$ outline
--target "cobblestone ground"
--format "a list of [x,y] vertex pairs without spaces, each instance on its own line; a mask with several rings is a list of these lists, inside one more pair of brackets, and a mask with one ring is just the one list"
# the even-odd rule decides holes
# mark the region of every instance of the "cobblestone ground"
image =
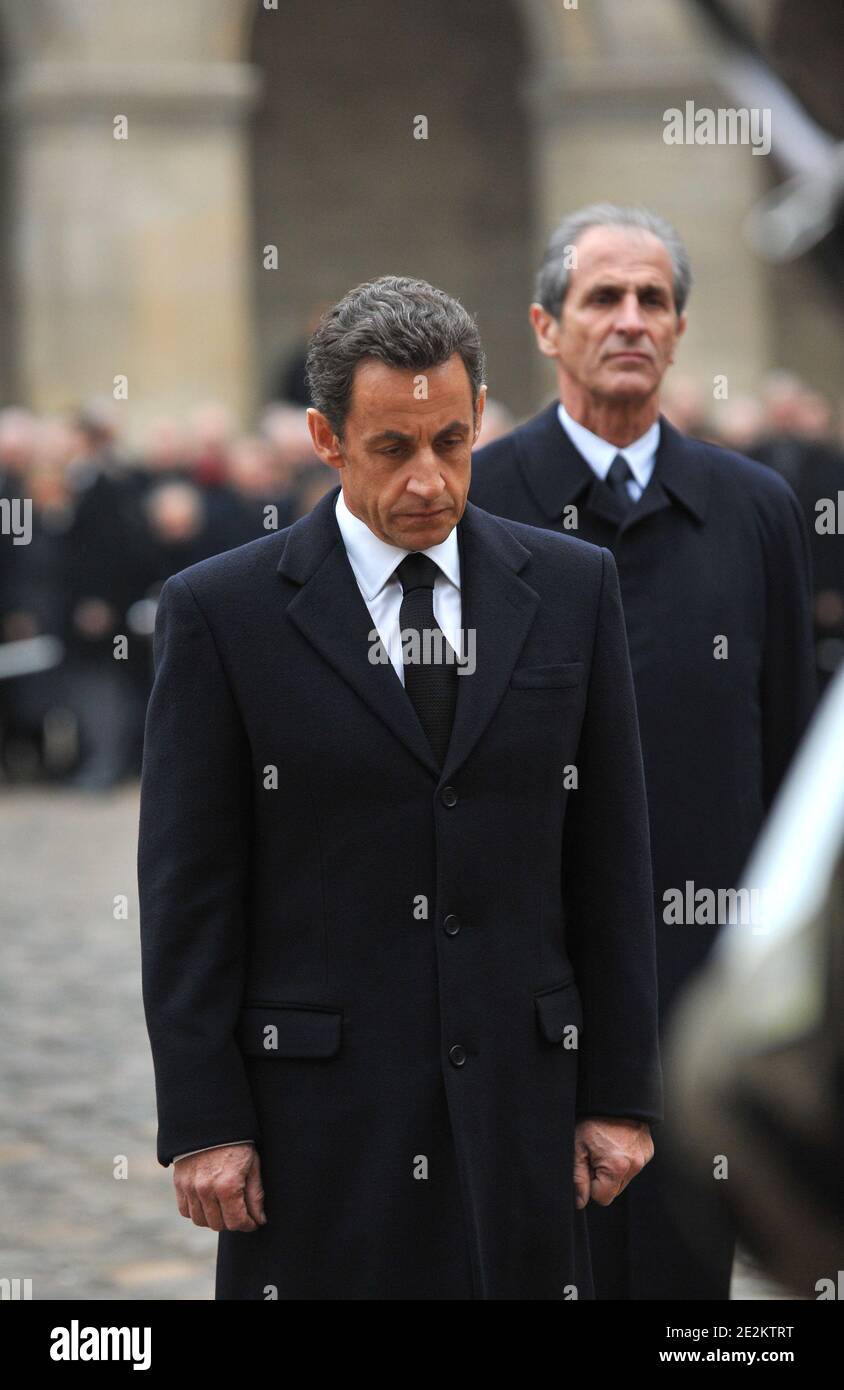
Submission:
[[[137,789],[129,787],[106,795],[54,792],[5,792],[0,799],[0,860],[4,879],[13,886],[3,890],[3,965],[0,992],[3,1037],[2,1112],[6,1120],[0,1151],[2,1198],[2,1275],[32,1279],[33,1299],[211,1299],[216,1235],[179,1217],[170,1172],[156,1163],[154,1088],[140,995],[136,868]],[[115,920],[115,897],[128,898],[127,919]],[[126,1157],[126,1178],[114,1177],[120,1154]]]
[[[128,787],[111,794],[92,796],[56,791],[5,791],[0,797],[0,853],[3,965],[0,977],[2,1063],[0,1100],[4,1122],[0,1147],[0,1277],[31,1279],[33,1299],[212,1299],[216,1236],[182,1219],[176,1210],[171,1173],[156,1162],[153,1076],[140,996],[136,868],[137,788]],[[783,1296],[747,1266],[739,1265],[733,1297],[755,1300]],[[127,898],[127,917],[115,917],[115,900]],[[122,1155],[126,1177],[117,1176]]]

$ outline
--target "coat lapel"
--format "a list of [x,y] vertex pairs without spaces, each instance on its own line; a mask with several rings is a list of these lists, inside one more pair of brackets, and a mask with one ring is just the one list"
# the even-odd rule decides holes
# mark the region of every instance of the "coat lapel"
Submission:
[[709,468],[702,450],[697,450],[695,441],[680,434],[664,416],[660,415],[660,439],[653,476],[639,501],[628,511],[623,511],[609,488],[596,477],[560,424],[557,412],[557,401],[553,402],[520,431],[520,467],[527,487],[549,521],[559,523],[563,517],[564,508],[573,503],[626,532],[660,510],[678,503],[700,521],[705,515],[710,483]]
[[[515,432],[519,453],[519,464],[525,485],[548,521],[561,523],[565,507],[573,503],[583,505],[582,499],[589,493],[590,501],[600,484],[586,462],[575,448],[559,423],[556,399],[543,411]],[[615,501],[608,489],[600,489],[609,493],[610,502]],[[618,520],[614,511],[611,520]]]
[[287,614],[308,641],[436,778],[440,770],[419,720],[390,662],[370,662],[372,620],[350,565],[335,516],[334,503],[340,487],[335,487],[318,502],[312,512],[292,525],[277,571],[302,586],[288,605]]
[[509,533],[504,524],[468,502],[458,530],[461,565],[462,628],[474,630],[477,665],[473,673],[459,673],[454,723],[444,766],[440,770],[412,704],[390,663],[370,662],[372,619],[355,580],[336,520],[334,505],[339,488],[335,487],[290,529],[277,569],[281,575],[301,586],[287,607],[287,614],[305,638],[373,710],[438,781],[463,763],[490,721],[502,697],[538,606],[539,595],[517,575],[529,559],[529,551]]
[[474,631],[476,670],[458,674],[458,691],[452,735],[441,772],[446,779],[464,763],[491,720],[505,692],[518,657],[534,619],[540,599],[535,590],[518,576],[531,554],[498,519],[468,502],[458,529],[461,555],[461,603],[463,632]]
[[[650,484],[634,509],[635,518],[640,519],[663,506],[678,504],[692,515],[698,522],[702,522],[706,515],[711,484],[711,466],[706,456],[708,450],[697,441],[680,433],[664,416],[660,416],[660,440],[653,477]],[[648,497],[655,483],[659,486],[654,489],[654,505],[648,508]]]

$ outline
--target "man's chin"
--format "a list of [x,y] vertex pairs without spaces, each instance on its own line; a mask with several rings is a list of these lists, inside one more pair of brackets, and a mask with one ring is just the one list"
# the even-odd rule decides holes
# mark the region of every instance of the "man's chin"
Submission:
[[646,374],[639,370],[617,370],[612,373],[603,393],[605,399],[622,403],[643,402],[652,396],[659,386],[659,382],[650,373]]
[[393,528],[396,539],[396,544],[417,549],[426,549],[444,541],[455,524],[455,511],[449,508],[446,512],[428,515],[408,515],[404,514],[393,519]]

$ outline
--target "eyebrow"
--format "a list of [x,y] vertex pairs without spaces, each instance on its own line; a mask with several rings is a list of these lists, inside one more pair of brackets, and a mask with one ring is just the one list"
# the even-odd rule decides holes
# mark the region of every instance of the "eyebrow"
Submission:
[[[392,429],[386,429],[368,438],[365,443],[369,448],[383,442],[388,442],[408,443],[412,442],[412,436],[403,432]],[[464,422],[455,419],[436,433],[435,440],[450,433],[459,433],[468,434],[470,427]]]
[[[610,292],[621,292],[623,287],[615,282],[598,282],[587,290],[587,296],[595,293]],[[637,288],[637,295],[656,293],[664,295],[669,293],[668,287],[656,282],[650,282]]]

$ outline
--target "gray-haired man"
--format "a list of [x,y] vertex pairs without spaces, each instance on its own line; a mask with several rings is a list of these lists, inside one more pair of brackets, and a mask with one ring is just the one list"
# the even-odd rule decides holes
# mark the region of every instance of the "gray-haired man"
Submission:
[[156,675],[145,736],[139,856],[145,1004],[156,1069],[160,1163],[173,1163],[180,1213],[218,1232],[218,1299],[564,1299],[591,1296],[584,1207],[611,1201],[651,1158],[649,1124],[661,1110],[647,814],[630,671],[613,557],[597,548],[495,518],[466,503],[471,453],[483,410],[483,356],[475,322],[457,302],[422,281],[388,277],[356,288],[322,318],[308,355],[313,445],[341,482],[309,515],[281,532],[188,568],[165,584],[155,633]]
[[[738,878],[765,813],[811,712],[814,694],[807,545],[801,513],[792,491],[771,471],[740,456],[680,435],[659,412],[659,390],[686,326],[685,308],[691,280],[689,259],[675,229],[648,211],[603,204],[583,209],[564,220],[552,237],[537,279],[536,299],[530,310],[539,350],[555,364],[558,397],[538,416],[476,454],[471,499],[492,513],[585,539],[612,550],[617,560],[637,696],[651,824],[661,1014],[669,1012],[675,994],[704,958],[724,917],[719,906]],[[733,1240],[672,1200],[659,1143],[656,1160],[610,1210],[588,1210],[597,1295],[608,1298],[727,1299]],[[697,1182],[718,1182],[730,1155],[715,1155]]]

